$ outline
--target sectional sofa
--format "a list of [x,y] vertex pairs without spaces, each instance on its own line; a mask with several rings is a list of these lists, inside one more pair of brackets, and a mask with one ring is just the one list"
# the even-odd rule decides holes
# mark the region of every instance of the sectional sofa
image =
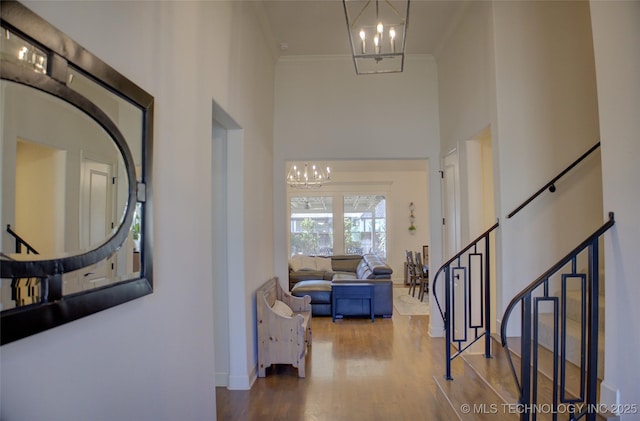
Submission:
[[348,255],[338,255],[326,257],[322,256],[314,256],[296,255],[291,258],[289,262],[289,286],[290,290],[294,287],[297,282],[304,280],[327,280],[364,279],[391,279],[392,269],[380,257],[375,254],[368,254],[362,255],[350,254]]
[[[289,262],[289,285],[292,295],[297,296],[309,295],[311,299],[312,312],[314,316],[332,316],[331,300],[332,285],[336,283],[353,282],[368,282],[374,284],[374,314],[378,317],[391,317],[393,312],[393,284],[391,280],[392,269],[379,257],[373,253],[363,255],[339,255],[327,257],[315,256],[294,256]],[[344,316],[362,316],[368,314],[368,308],[364,308],[363,300],[346,300],[338,302],[340,307],[337,311]]]

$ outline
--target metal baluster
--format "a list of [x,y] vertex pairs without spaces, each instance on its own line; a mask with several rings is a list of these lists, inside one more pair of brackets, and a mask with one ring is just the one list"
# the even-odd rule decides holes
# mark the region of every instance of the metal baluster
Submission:
[[451,329],[452,327],[450,323],[451,321],[451,288],[450,284],[451,280],[450,271],[450,266],[445,267],[445,318],[444,322],[445,328],[445,335],[446,357],[446,380],[453,380],[451,373]]
[[521,331],[521,394],[520,404],[523,406],[521,413],[521,421],[530,421],[529,413],[531,406],[531,347],[532,325],[532,316],[531,312],[532,308],[531,295],[530,293],[521,299],[522,312]]
[[491,280],[490,271],[490,248],[489,233],[487,233],[485,237],[485,278],[484,287],[485,315],[485,356],[487,358],[491,358],[491,336],[490,332],[491,320],[491,285],[490,278]]
[[[588,299],[589,303],[588,318],[588,329],[589,333],[587,357],[588,358],[587,375],[587,393],[586,400],[587,408],[593,408],[597,403],[597,375],[598,353],[598,330],[599,308],[599,249],[598,238],[595,238],[591,243],[588,250],[589,270],[589,276],[590,282],[588,290]],[[596,412],[589,410],[586,417],[587,421],[596,421]]]

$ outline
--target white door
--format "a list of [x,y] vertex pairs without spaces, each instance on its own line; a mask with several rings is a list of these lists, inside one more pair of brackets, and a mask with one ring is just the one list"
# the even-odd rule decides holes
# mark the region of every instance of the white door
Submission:
[[443,216],[443,253],[445,261],[459,251],[460,247],[459,218],[460,220],[459,199],[459,184],[458,155],[457,150],[454,150],[443,157],[442,190]]
[[[458,163],[458,155],[457,150],[454,150],[443,157],[442,188],[443,218],[443,253],[445,262],[460,251],[460,234],[459,230],[460,222],[460,200],[459,195],[460,189]],[[453,338],[459,338],[463,337],[465,328],[466,310],[464,303],[465,275],[464,269],[453,269],[457,265],[454,263],[451,270],[452,284],[452,292],[451,302],[452,308]]]
[[[84,158],[82,164],[81,203],[80,245],[83,250],[93,249],[109,237],[115,225],[113,219],[114,188],[113,165]],[[92,288],[105,284],[110,277],[113,269],[112,258],[82,270],[84,278],[79,281],[85,285],[83,289]]]

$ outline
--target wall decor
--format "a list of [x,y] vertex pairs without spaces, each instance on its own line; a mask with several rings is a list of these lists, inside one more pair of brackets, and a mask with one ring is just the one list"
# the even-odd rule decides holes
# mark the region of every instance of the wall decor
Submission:
[[411,233],[415,232],[416,228],[414,224],[415,220],[414,212],[415,208],[414,204],[412,201],[409,206],[410,211],[409,222],[410,220],[410,225],[408,229]]
[[1,37],[0,77],[2,132],[1,224],[2,230],[0,267],[1,279],[1,345],[6,344],[152,293],[152,202],[153,192],[151,180],[154,98],[124,76],[20,3],[4,0],[0,9]]

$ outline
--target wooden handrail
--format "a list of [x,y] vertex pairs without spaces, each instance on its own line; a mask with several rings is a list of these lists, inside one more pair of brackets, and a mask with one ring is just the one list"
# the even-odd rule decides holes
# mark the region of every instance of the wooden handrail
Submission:
[[600,142],[598,142],[565,169],[526,200],[520,205],[510,213],[507,216],[508,219],[512,217],[516,214],[546,190],[548,189],[552,192],[555,192],[555,183],[567,173],[597,149],[600,147]]

